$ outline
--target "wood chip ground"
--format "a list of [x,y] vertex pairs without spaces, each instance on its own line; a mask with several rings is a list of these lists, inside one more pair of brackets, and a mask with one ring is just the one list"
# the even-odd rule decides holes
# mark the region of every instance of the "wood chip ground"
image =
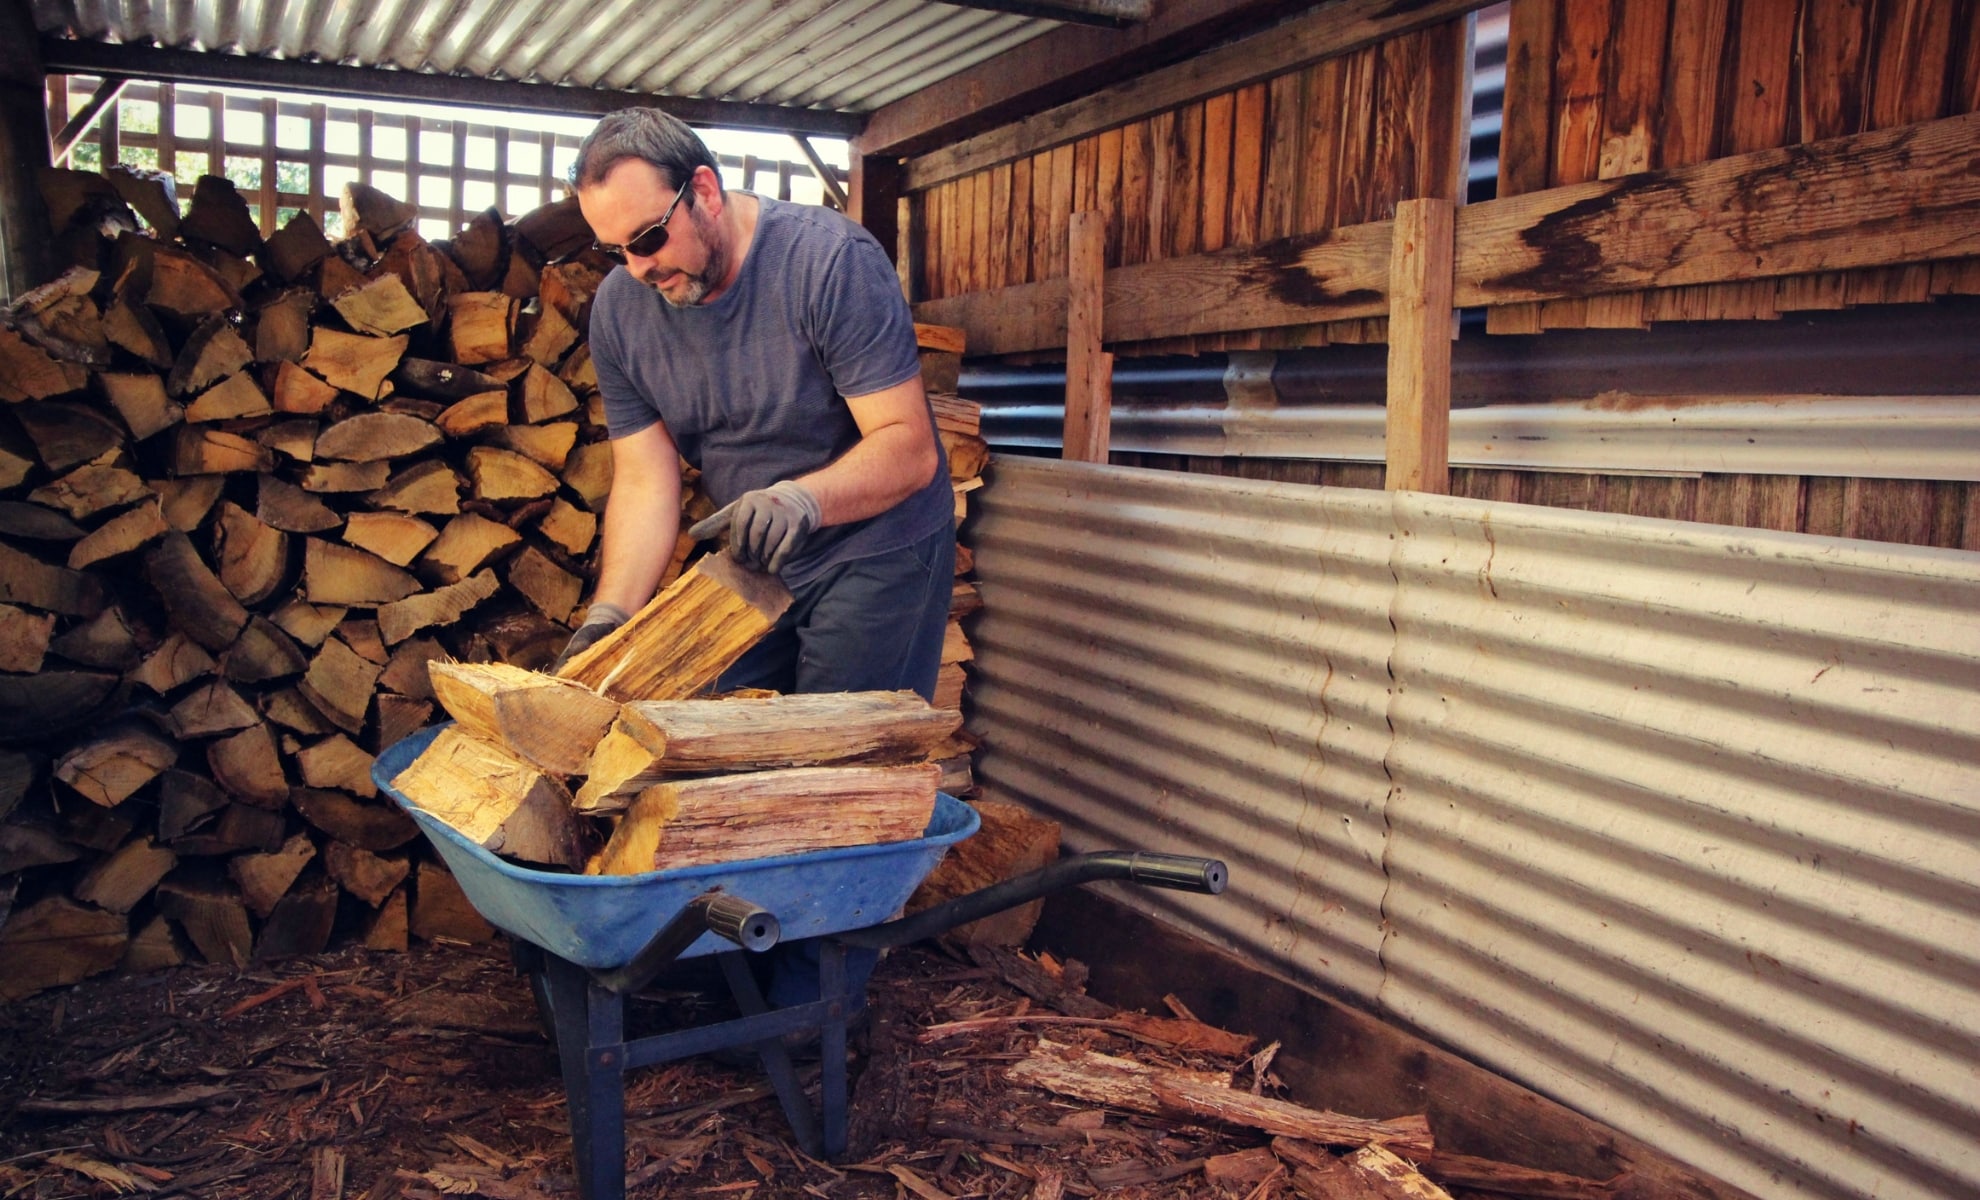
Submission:
[[[204,966],[90,981],[0,1009],[0,1197],[186,1196],[214,1200],[428,1200],[438,1196],[575,1197],[564,1096],[526,984],[499,947],[441,945],[397,955],[354,948],[244,973]],[[700,1058],[643,1070],[628,1078],[627,1197],[1018,1198],[1053,1195],[1139,1197],[1295,1197],[1291,1163],[1272,1158],[1263,1135],[1096,1108],[1007,1082],[1004,1073],[1045,1037],[1156,1066],[1231,1071],[1247,1090],[1256,1074],[1239,1056],[1179,1051],[1105,1020],[1031,1021],[1060,1015],[1004,982],[998,971],[926,946],[893,953],[875,975],[870,1026],[855,1038],[855,1156],[835,1166],[799,1154],[760,1072]],[[718,1017],[723,1006],[680,978],[634,1000],[632,1034]]]

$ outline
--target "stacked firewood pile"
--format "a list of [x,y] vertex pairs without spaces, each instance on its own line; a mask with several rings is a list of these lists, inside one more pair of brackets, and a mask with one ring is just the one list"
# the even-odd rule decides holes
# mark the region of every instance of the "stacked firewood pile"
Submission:
[[[445,242],[422,239],[411,206],[361,184],[346,189],[339,242],[302,213],[266,240],[231,183],[207,176],[183,205],[167,177],[116,167],[106,176],[54,170],[43,186],[68,271],[0,315],[0,868],[0,948],[11,964],[0,999],[115,968],[148,969],[198,956],[234,964],[320,950],[339,929],[382,947],[404,947],[407,936],[487,936],[443,870],[422,858],[413,824],[375,791],[369,772],[376,753],[438,717],[426,666],[437,659],[542,667],[562,646],[590,576],[611,461],[584,332],[594,291],[609,269],[570,199],[507,222],[491,208]],[[690,476],[682,507],[690,519],[712,510]],[[967,774],[966,747],[954,744],[950,770]],[[669,578],[688,561],[684,538]]]
[[[924,383],[946,454],[956,500],[956,517],[959,527],[968,515],[968,495],[983,485],[981,474],[988,464],[989,446],[980,435],[980,405],[957,396],[961,360],[965,345],[962,330],[917,324]],[[975,656],[963,628],[963,619],[983,605],[973,580],[973,556],[967,546],[958,544],[952,604],[934,702],[938,708],[960,710],[967,677],[965,665]],[[975,743],[960,729],[938,756],[943,768],[942,789],[962,798],[976,791],[970,762]]]

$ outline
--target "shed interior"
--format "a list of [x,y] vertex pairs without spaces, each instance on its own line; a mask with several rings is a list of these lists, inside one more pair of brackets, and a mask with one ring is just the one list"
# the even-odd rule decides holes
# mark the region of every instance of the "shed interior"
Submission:
[[[917,320],[964,331],[962,387],[997,454],[964,532],[981,587],[968,715],[982,788],[1063,822],[1071,849],[1126,845],[1224,857],[1233,894],[1215,903],[1129,892],[1056,906],[1040,936],[1094,958],[1097,979],[1134,996],[1176,932],[1275,981],[1201,1001],[1241,1022],[1295,1009],[1302,988],[1349,1026],[1364,1012],[1608,1126],[1734,1196],[1971,1196],[1980,1177],[1980,409],[1980,0],[1555,0],[1289,3],[1285,0],[812,0],[748,3],[128,7],[11,0],[0,17],[0,266],[14,298],[56,273],[34,170],[84,131],[50,119],[48,81],[87,77],[107,105],[125,88],[237,85],[352,102],[404,100],[577,116],[650,103],[698,125],[798,135],[778,186],[805,169],[893,254]],[[1315,1049],[1288,1048],[1315,1093],[1346,1086]],[[805,138],[850,139],[844,183]],[[443,220],[468,215],[458,169]],[[292,207],[324,213],[317,176]],[[1146,937],[1094,935],[1147,920]]]

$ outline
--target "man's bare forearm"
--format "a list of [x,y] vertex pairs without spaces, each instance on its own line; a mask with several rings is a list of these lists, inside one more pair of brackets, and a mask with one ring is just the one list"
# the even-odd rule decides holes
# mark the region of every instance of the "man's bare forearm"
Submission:
[[670,438],[647,438],[643,432],[614,442],[614,481],[604,517],[600,574],[593,602],[613,604],[634,613],[650,600],[673,557],[679,530],[681,487],[678,455]]
[[927,402],[918,376],[881,392],[846,401],[861,431],[861,439],[831,464],[797,479],[818,500],[822,525],[829,526],[860,520],[885,512],[928,484],[941,462]]
[[859,520],[887,511],[927,484],[936,467],[936,456],[927,431],[895,425],[878,429],[868,434],[830,465],[798,479],[818,499],[823,525],[832,526]]

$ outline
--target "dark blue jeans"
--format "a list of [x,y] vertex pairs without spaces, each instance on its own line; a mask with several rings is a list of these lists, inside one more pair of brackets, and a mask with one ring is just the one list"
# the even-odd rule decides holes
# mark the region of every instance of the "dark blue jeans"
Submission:
[[[756,686],[786,694],[911,689],[932,703],[953,589],[956,532],[951,524],[903,550],[836,565],[808,583],[792,588],[793,603],[773,629],[715,681],[716,692]],[[818,951],[815,939],[776,946],[766,956],[770,970],[766,999],[781,1007],[819,999]],[[847,977],[855,992],[863,989],[877,961],[877,951],[854,948],[847,951]]]
[[911,689],[932,702],[953,588],[955,530],[948,525],[921,541],[894,552],[839,564],[792,590],[794,602],[768,634],[717,679],[714,691],[760,686],[786,694]]

